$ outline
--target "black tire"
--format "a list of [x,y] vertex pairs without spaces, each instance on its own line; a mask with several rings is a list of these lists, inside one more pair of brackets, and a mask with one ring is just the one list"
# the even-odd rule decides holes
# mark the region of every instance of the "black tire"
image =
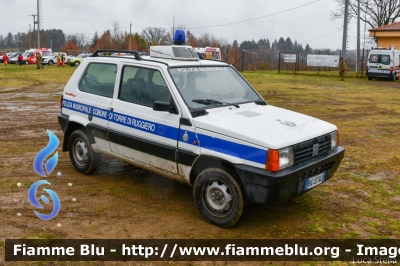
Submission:
[[368,77],[368,80],[372,80],[372,77]]
[[70,136],[68,142],[68,148],[71,161],[77,171],[84,174],[90,174],[94,172],[97,168],[99,164],[101,159],[100,155],[94,152],[91,146],[87,136],[85,132],[81,130],[75,130]]
[[74,64],[77,68],[80,64],[80,62],[79,61],[75,61]]
[[51,59],[48,63],[49,66],[52,66],[54,63]]
[[30,63],[27,61],[25,61],[25,64],[28,65]]
[[193,190],[193,197],[199,211],[204,218],[214,224],[226,228],[232,226],[240,219],[244,209],[244,202],[245,200],[240,185],[231,174],[219,168],[207,168],[199,174],[195,182]]
[[396,81],[397,79],[397,77],[396,72],[393,72],[392,75],[391,79],[393,80],[391,81]]

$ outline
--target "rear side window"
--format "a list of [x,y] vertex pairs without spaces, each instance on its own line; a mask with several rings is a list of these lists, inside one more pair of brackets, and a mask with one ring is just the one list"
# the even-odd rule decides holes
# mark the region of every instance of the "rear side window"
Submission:
[[154,101],[171,102],[171,95],[167,86],[161,74],[158,70],[149,69],[130,66],[124,66],[122,74],[122,81],[121,83],[119,99],[125,101],[142,105],[152,107],[154,102]]
[[106,97],[112,98],[114,90],[116,77],[117,67],[115,64],[90,63],[87,67],[80,81],[78,86],[79,90],[85,92]]
[[383,55],[375,54],[371,54],[369,58],[369,62],[372,63],[378,63],[386,65],[389,65],[390,63],[390,55]]

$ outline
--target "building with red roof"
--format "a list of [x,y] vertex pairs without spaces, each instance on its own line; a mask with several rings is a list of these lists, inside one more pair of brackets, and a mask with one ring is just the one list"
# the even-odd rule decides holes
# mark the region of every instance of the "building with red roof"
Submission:
[[400,22],[396,22],[391,24],[385,25],[375,28],[369,30],[369,36],[375,38],[377,45],[377,47],[383,47],[387,48],[395,46],[395,49],[400,49]]

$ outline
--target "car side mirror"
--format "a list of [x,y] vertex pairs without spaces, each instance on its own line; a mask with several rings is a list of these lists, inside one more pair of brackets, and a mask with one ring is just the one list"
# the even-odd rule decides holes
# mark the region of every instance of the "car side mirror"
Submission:
[[156,111],[160,111],[167,112],[171,113],[176,114],[178,113],[176,109],[176,108],[173,103],[164,102],[160,101],[154,101],[153,104],[153,110]]
[[168,111],[170,107],[170,103],[158,101],[154,101],[153,104],[153,110],[156,111]]

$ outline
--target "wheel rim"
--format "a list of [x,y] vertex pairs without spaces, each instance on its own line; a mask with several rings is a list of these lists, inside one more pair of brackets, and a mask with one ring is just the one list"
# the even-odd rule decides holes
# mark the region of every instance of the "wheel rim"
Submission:
[[74,144],[73,149],[73,155],[75,160],[79,165],[83,166],[87,163],[88,157],[87,155],[88,151],[86,144],[82,139],[77,139]]
[[233,207],[233,199],[231,191],[227,185],[221,181],[213,180],[214,181],[207,182],[203,188],[203,195],[204,201],[209,210],[214,214],[218,216],[224,216],[228,215],[231,211]]

